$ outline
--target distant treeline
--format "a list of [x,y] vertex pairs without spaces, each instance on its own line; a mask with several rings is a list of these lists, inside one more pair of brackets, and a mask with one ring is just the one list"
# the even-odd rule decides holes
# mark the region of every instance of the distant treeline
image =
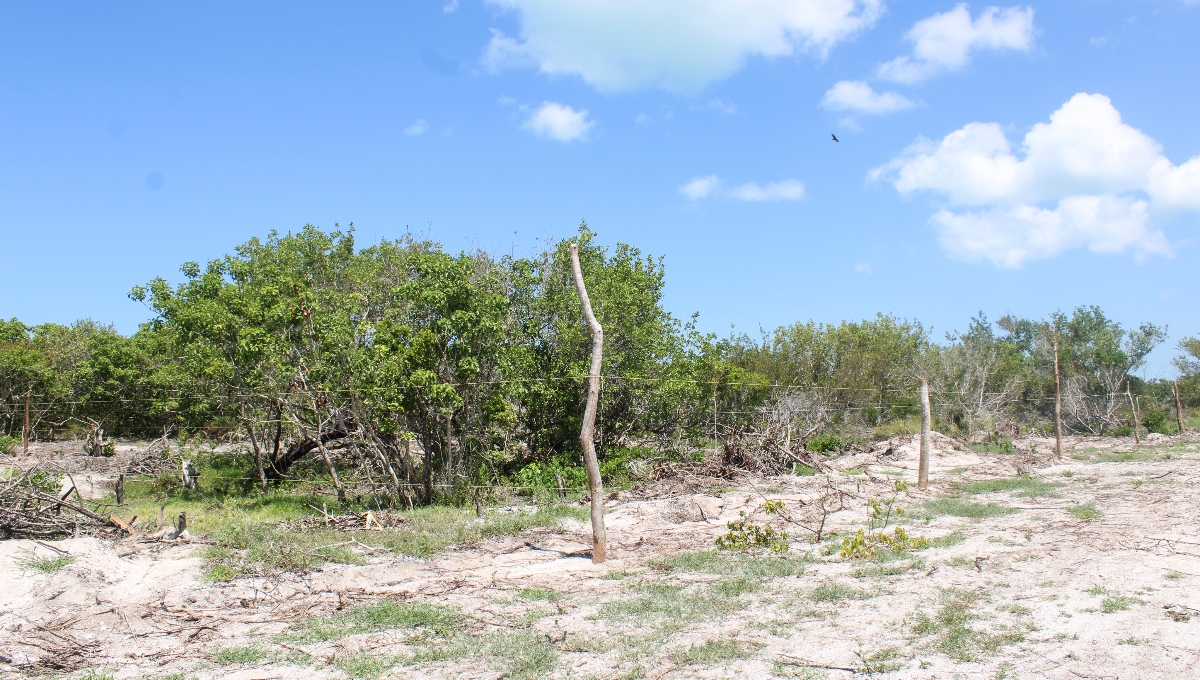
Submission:
[[[353,234],[307,227],[298,233],[250,240],[223,259],[182,265],[185,282],[175,287],[159,278],[129,293],[147,305],[153,317],[129,338],[93,321],[33,326],[0,320],[0,431],[19,438],[27,409],[37,438],[84,436],[99,450],[111,435],[149,437],[198,432],[243,440],[262,462],[263,477],[282,476],[300,458],[351,447],[398,485],[418,481],[427,491],[510,474],[531,463],[575,462],[590,341],[572,282],[566,240],[531,258],[495,257],[485,252],[449,254],[438,244],[407,237],[356,250]],[[1092,306],[1038,320],[1004,317],[993,325],[980,313],[964,331],[936,342],[920,323],[887,316],[840,324],[796,323],[760,337],[707,335],[663,310],[664,264],[628,245],[603,248],[584,224],[577,235],[584,277],[605,335],[604,374],[597,428],[600,454],[614,463],[638,447],[683,455],[723,432],[752,429],[782,417],[801,445],[805,436],[867,437],[873,430],[902,427],[915,413],[918,374],[930,380],[938,428],[966,436],[1021,425],[1046,426],[1054,410],[1053,344],[1057,338],[1068,430],[1107,434],[1132,425],[1127,390],[1142,402],[1143,425],[1162,432],[1174,430],[1172,383],[1141,380],[1134,375],[1152,349],[1166,339],[1165,329],[1149,323],[1127,330]],[[1200,402],[1200,339],[1184,339],[1177,363],[1185,406]]]

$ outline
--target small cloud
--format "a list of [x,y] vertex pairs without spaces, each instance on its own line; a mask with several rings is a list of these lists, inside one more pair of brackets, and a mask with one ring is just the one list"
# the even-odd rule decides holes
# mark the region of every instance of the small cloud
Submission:
[[459,5],[459,0],[450,0],[444,4],[443,9],[443,13],[451,13],[457,10]]
[[569,106],[546,101],[533,114],[526,123],[524,127],[531,130],[537,135],[559,141],[566,142],[577,140],[585,140],[589,131],[594,125],[594,121],[589,120],[588,110],[576,110]]
[[1102,36],[1100,37],[1093,37],[1089,39],[1089,42],[1092,47],[1100,47],[1106,44],[1109,40],[1107,36]]
[[745,184],[732,190],[730,196],[739,200],[754,201],[767,201],[798,200],[804,197],[805,189],[803,183],[797,180],[785,180],[780,182],[772,183],[761,186],[753,182]]
[[718,192],[721,181],[715,174],[709,176],[693,178],[690,182],[680,187],[679,191],[692,200],[696,200],[716,195],[738,200],[759,202],[764,201],[798,200],[804,197],[805,189],[803,183],[797,180],[788,180],[762,185],[753,182],[747,183],[729,190]]
[[863,262],[856,263],[854,268],[856,272],[867,274],[872,274],[873,272],[872,268],[869,263]]
[[651,118],[647,115],[643,113],[638,115],[635,119],[635,123],[642,125],[647,124],[651,122]]
[[498,103],[502,106],[509,106],[516,103],[518,101],[516,98],[509,96],[502,96],[498,98]]
[[913,108],[916,104],[911,100],[895,92],[876,93],[868,83],[861,81],[840,81],[826,92],[821,102],[822,107],[832,110],[848,110],[868,114],[885,114]]
[[720,99],[715,99],[710,102],[709,106],[722,112],[731,115],[736,115],[738,111],[737,104],[730,102],[726,102]]
[[148,189],[155,190],[161,189],[165,183],[164,175],[158,171],[153,171],[147,175],[145,182]]
[[427,131],[428,127],[424,119],[418,119],[415,123],[404,130],[404,134],[410,136],[419,136],[423,134]]
[[980,49],[1030,51],[1035,33],[1033,8],[1012,7],[1004,9],[989,7],[973,21],[966,3],[959,3],[954,9],[918,21],[905,36],[913,45],[913,57],[901,56],[878,67],[877,74],[880,78],[907,83],[919,82],[946,71],[960,70],[970,63],[971,53]]
[[839,127],[850,130],[854,132],[861,132],[862,130],[861,126],[857,123],[855,119],[851,117],[846,117],[839,120],[838,123]]
[[719,184],[718,176],[712,175],[704,177],[698,177],[693,179],[688,183],[680,187],[680,191],[690,199],[695,200],[707,197]]

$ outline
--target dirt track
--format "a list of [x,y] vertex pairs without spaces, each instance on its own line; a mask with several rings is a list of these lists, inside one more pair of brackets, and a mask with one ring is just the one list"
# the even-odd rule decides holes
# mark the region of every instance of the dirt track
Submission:
[[[308,573],[210,584],[201,583],[197,546],[80,538],[53,543],[78,559],[55,574],[40,575],[17,566],[23,554],[53,555],[51,550],[28,541],[0,541],[0,648],[5,676],[31,673],[34,661],[79,669],[109,669],[117,678],[183,675],[200,678],[409,677],[499,677],[543,674],[553,677],[848,677],[866,672],[894,678],[1200,678],[1200,490],[1199,441],[1162,441],[1135,447],[1131,441],[1077,440],[1064,463],[951,449],[944,438],[936,449],[929,492],[901,491],[895,504],[909,509],[901,524],[909,534],[943,541],[891,561],[839,558],[840,539],[865,525],[868,499],[891,499],[897,478],[914,482],[915,447],[906,441],[835,461],[829,475],[734,480],[678,479],[616,496],[609,507],[610,562],[601,566],[572,554],[590,545],[586,527],[575,522],[561,530],[456,547],[427,562],[411,558],[377,557],[364,566],[331,565]],[[435,605],[457,612],[452,629],[415,631],[398,626],[343,636],[311,635],[320,620],[335,621],[382,602]],[[708,550],[742,513],[755,522],[770,521],[791,535],[790,562],[722,555],[677,556]],[[842,491],[844,509],[831,514],[825,529],[842,535],[814,546],[804,528],[761,512],[766,499],[783,501],[793,519],[812,524],[814,501],[831,485]],[[963,503],[1011,509],[992,517],[922,516],[923,503],[954,492]],[[964,483],[1013,477],[1021,468],[1042,484],[963,495]]]

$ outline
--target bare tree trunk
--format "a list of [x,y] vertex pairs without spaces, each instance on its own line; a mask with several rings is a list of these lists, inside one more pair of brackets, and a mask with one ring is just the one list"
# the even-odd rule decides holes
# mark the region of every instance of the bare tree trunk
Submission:
[[[322,435],[322,420],[317,405],[314,400],[313,406],[317,421],[317,430],[315,442],[326,464],[338,495],[339,502],[345,503],[345,491],[332,460],[325,446]],[[292,415],[301,433],[305,438],[309,438],[306,429],[297,415],[293,410]]]
[[1055,394],[1055,409],[1056,457],[1062,459],[1062,408],[1061,379],[1059,362],[1058,339],[1056,335],[1053,342],[1054,346]]
[[264,492],[268,491],[268,483],[263,463],[262,451],[257,440],[252,422],[246,415],[243,405],[242,419],[251,441],[254,459],[255,469]]
[[1180,395],[1177,381],[1173,381],[1173,389],[1177,412],[1177,418],[1179,434],[1183,434],[1185,431],[1185,427],[1182,407]]
[[1140,443],[1139,424],[1138,412],[1136,404],[1132,395],[1129,382],[1127,380],[1127,395],[1133,416],[1133,431],[1135,438],[1135,443]]
[[925,377],[919,378],[920,390],[921,418],[920,451],[919,456],[918,489],[927,489],[928,483],[930,448],[930,436],[931,420],[928,383]]
[[594,426],[598,404],[603,345],[603,330],[592,310],[582,275],[577,243],[571,242],[570,253],[574,280],[581,303],[593,340],[587,399],[580,439],[583,450],[591,498],[591,519],[593,531],[593,563],[603,563],[606,559],[606,534],[604,520],[604,509],[603,486],[594,441]]

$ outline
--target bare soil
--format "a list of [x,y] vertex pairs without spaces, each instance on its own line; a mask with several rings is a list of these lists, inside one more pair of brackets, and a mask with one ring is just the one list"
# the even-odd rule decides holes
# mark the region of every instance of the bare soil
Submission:
[[[699,677],[1066,678],[1200,678],[1200,441],[1187,437],[1135,443],[1127,439],[1070,438],[1063,461],[1052,458],[1053,440],[1022,440],[1013,455],[975,452],[937,436],[929,490],[915,489],[916,444],[906,436],[831,462],[829,474],[733,479],[675,477],[616,495],[608,501],[609,562],[598,566],[579,554],[591,545],[588,526],[571,521],[560,529],[454,547],[429,560],[371,554],[371,532],[356,533],[366,565],[329,565],[312,571],[207,584],[201,577],[200,545],[150,541],[139,535],[114,542],[82,537],[53,543],[0,540],[0,676],[111,674],[115,677],[263,678],[424,677]],[[842,541],[867,525],[868,502],[892,499],[907,512],[897,520],[910,537],[933,538],[935,545],[882,559],[840,557]],[[386,603],[443,607],[460,613],[451,631],[396,625],[341,636],[311,634],[320,626]],[[784,564],[771,554],[708,553],[731,522],[744,519],[788,532],[792,574],[759,566]],[[817,522],[816,502],[834,487],[841,507],[828,515],[821,544],[802,526]],[[48,575],[27,567],[29,556],[55,557],[61,550],[75,561]],[[971,482],[1012,479],[1023,472],[1042,484],[987,491]],[[766,501],[782,501],[792,522],[762,512]],[[976,517],[941,514],[950,495],[961,513]],[[896,479],[910,485],[897,493]]]

